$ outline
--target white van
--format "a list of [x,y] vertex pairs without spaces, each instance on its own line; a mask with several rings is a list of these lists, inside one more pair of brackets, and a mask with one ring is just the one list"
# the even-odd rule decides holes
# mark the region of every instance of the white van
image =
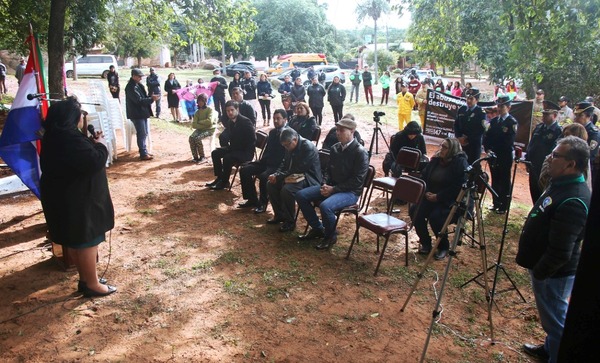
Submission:
[[[117,62],[115,56],[108,54],[89,54],[86,56],[81,56],[76,59],[76,68],[78,76],[100,76],[105,79],[111,65],[117,68]],[[67,78],[73,78],[73,61],[65,63],[64,67]]]

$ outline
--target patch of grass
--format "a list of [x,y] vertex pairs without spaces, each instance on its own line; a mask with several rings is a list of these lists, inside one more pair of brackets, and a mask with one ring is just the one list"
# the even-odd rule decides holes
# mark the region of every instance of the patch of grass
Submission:
[[503,352],[493,352],[492,354],[492,358],[494,362],[504,362],[505,360],[505,358]]
[[226,292],[230,294],[236,295],[249,296],[250,286],[246,283],[234,280],[227,280],[223,282],[223,287]]
[[145,208],[147,209],[138,209],[137,212],[146,216],[150,216],[154,214],[158,213],[158,210],[150,208]]
[[242,257],[243,253],[240,251],[227,251],[220,255],[214,262],[215,265],[220,264],[239,264],[243,265],[244,264],[244,260]]
[[236,239],[236,236],[227,230],[225,229],[218,229],[217,231],[217,235],[220,236],[225,237],[229,239]]
[[211,337],[215,339],[218,339],[223,338],[223,335],[227,329],[231,326],[231,323],[227,320],[223,321],[225,322],[216,325],[212,327],[210,331],[211,333]]
[[413,283],[416,275],[416,273],[409,268],[403,265],[396,265],[382,268],[380,273],[390,277],[394,282],[403,281],[409,283]]
[[205,272],[211,270],[214,262],[213,260],[202,260],[192,265],[192,270],[196,271],[200,271]]
[[453,287],[458,288],[467,281],[472,278],[472,271],[458,270],[455,269],[450,276],[449,279],[450,282]]
[[267,289],[266,294],[265,294],[268,299],[272,301],[276,300],[278,298],[276,297],[288,296],[287,290],[285,288],[270,286],[268,286]]
[[374,298],[374,294],[372,292],[369,288],[366,288],[362,290],[361,289],[360,293],[364,299],[370,299]]

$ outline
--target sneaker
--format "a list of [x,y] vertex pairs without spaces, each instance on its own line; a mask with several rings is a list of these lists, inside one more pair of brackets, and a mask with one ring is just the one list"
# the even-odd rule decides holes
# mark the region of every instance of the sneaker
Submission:
[[141,162],[142,161],[152,160],[153,158],[153,156],[149,154],[145,155],[140,157]]

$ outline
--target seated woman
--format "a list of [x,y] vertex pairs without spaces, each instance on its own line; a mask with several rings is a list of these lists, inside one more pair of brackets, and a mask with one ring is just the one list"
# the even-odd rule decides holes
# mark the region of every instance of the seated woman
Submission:
[[426,145],[425,140],[422,134],[422,130],[418,122],[414,121],[410,121],[404,129],[393,136],[391,141],[390,150],[386,155],[383,161],[382,167],[385,175],[388,176],[391,171],[391,176],[398,178],[402,173],[402,167],[396,164],[395,160],[399,152],[402,147],[409,147],[421,150],[422,155],[426,155]]
[[[426,191],[420,204],[411,207],[410,212],[416,232],[420,240],[419,254],[429,254],[432,247],[432,240],[427,227],[428,222],[437,238],[446,220],[466,178],[465,170],[468,166],[466,154],[462,150],[460,144],[456,138],[447,138],[442,143],[440,149],[432,158],[422,173],[423,179],[426,183]],[[439,244],[435,256],[436,260],[444,259],[447,255],[449,248],[449,242],[447,236],[443,236]]]
[[304,138],[312,141],[313,135],[317,127],[316,120],[314,116],[310,116],[310,109],[307,103],[302,102],[298,102],[294,108],[295,112],[291,118],[288,125]]
[[105,166],[109,154],[103,134],[99,132],[92,138],[86,137],[81,107],[76,99],[70,97],[63,101],[52,102],[44,124],[45,131],[42,141],[42,148],[40,156],[41,175],[40,184],[42,206],[48,229],[49,237],[54,243],[62,245],[64,249],[68,249],[79,274],[78,291],[86,297],[108,296],[117,290],[114,286],[106,285],[106,281],[98,279],[96,264],[99,244],[105,240],[105,233],[114,227],[114,211],[109,189]]
[[192,162],[200,163],[206,160],[202,140],[207,137],[213,135],[215,128],[212,122],[212,115],[213,109],[206,106],[208,98],[206,94],[199,94],[196,101],[198,108],[193,117],[192,126],[194,132],[190,135],[189,140],[190,147],[193,157]]

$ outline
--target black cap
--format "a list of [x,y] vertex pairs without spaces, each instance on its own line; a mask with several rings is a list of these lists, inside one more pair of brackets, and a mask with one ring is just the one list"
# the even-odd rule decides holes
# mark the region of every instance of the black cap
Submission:
[[479,100],[480,94],[480,93],[479,89],[475,88],[470,88],[465,91],[465,96],[466,98],[471,97],[473,97]]
[[496,105],[500,106],[501,105],[509,105],[511,104],[511,100],[509,96],[500,96],[495,100]]
[[559,99],[559,102],[563,102],[564,101],[569,102],[570,100],[569,98],[565,96],[561,96]]
[[577,114],[583,113],[585,111],[594,107],[590,102],[580,102],[575,105],[574,113]]
[[560,110],[560,106],[555,103],[551,101],[544,100],[543,103],[543,108],[544,108],[542,112],[545,113],[556,113]]
[[538,89],[536,92],[536,94],[544,94],[546,93],[542,90],[544,89]]
[[135,68],[131,70],[131,76],[144,76],[144,74],[140,69],[136,68]]

